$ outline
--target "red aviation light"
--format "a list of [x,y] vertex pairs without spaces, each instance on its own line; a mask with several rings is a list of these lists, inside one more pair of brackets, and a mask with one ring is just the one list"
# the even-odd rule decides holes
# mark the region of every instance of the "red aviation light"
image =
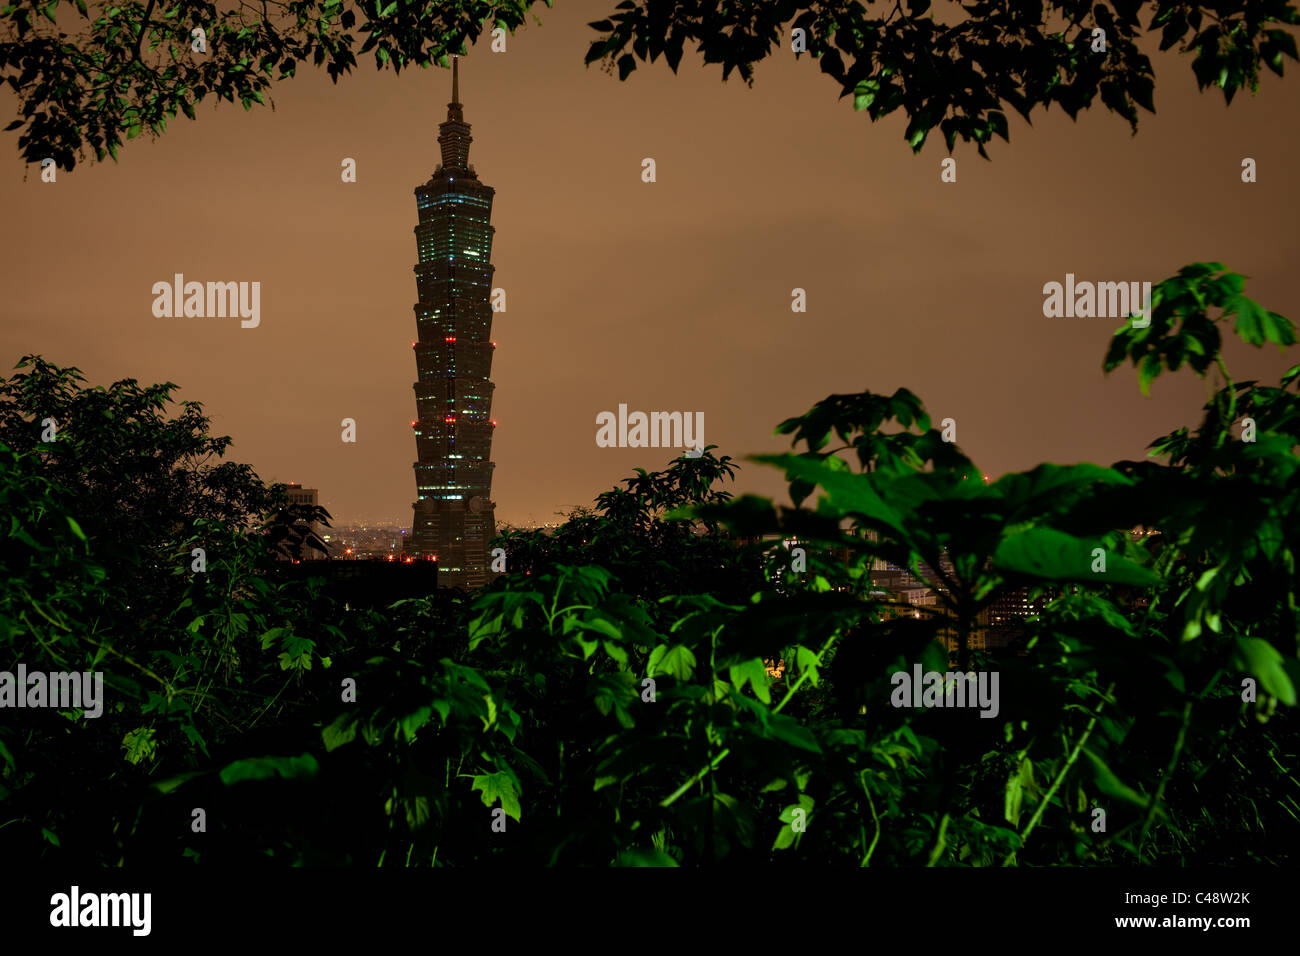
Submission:
[[417,342],[412,342],[411,344],[412,348],[415,348],[417,346]]
[[497,421],[495,420],[491,420],[490,424],[494,427],[498,426],[497,425]]
[[445,420],[448,423],[454,423],[456,419],[452,416],[447,416]]
[[456,337],[454,336],[447,336],[445,339],[446,342],[454,342],[456,341]]

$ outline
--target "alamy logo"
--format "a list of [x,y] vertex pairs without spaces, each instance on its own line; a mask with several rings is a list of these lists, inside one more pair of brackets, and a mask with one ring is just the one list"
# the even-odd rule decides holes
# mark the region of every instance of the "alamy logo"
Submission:
[[103,674],[99,672],[29,672],[20,662],[16,672],[0,671],[0,708],[52,708],[62,710],[83,709],[85,717],[98,718],[103,712]]
[[925,708],[980,707],[980,718],[995,718],[1000,710],[998,686],[999,672],[922,672],[921,664],[915,664],[911,674],[906,671],[895,671],[890,679],[895,688],[891,695],[891,704],[896,708],[910,707]]
[[175,274],[172,284],[162,281],[154,283],[151,291],[156,297],[153,306],[153,315],[162,318],[185,317],[208,318],[240,317],[242,328],[256,328],[260,323],[260,282],[185,282],[182,274]]
[[1058,282],[1048,282],[1043,287],[1044,296],[1043,313],[1045,317],[1123,318],[1138,315],[1138,320],[1133,323],[1136,329],[1150,326],[1152,282],[1075,282],[1074,274],[1067,272],[1064,286]]
[[81,894],[78,886],[72,885],[70,893],[56,893],[51,898],[50,925],[56,927],[132,927],[134,936],[148,936],[151,930],[151,893],[96,893]]
[[602,410],[596,417],[596,423],[599,427],[596,437],[597,447],[674,448],[703,449],[703,412],[655,412],[647,413],[639,411],[628,413],[626,404],[619,404],[617,413]]

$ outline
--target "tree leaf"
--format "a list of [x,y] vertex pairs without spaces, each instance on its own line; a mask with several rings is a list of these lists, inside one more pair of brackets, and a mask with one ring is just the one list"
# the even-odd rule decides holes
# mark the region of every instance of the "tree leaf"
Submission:
[[499,800],[507,815],[518,821],[521,819],[521,807],[514,779],[510,773],[500,771],[495,773],[478,775],[473,778],[471,789],[482,791],[482,800],[485,806],[491,807]]
[[1142,807],[1148,806],[1148,798],[1122,782],[1101,758],[1085,747],[1083,752],[1093,764],[1094,769],[1095,781],[1099,789],[1108,796]]
[[1235,642],[1234,664],[1241,670],[1257,678],[1265,691],[1289,706],[1295,706],[1297,702],[1296,689],[1285,669],[1283,656],[1268,641],[1253,637],[1236,637]]
[[728,673],[729,679],[737,691],[743,691],[745,683],[749,682],[756,696],[765,704],[770,704],[771,700],[767,671],[761,658],[755,657],[730,667]]
[[648,676],[652,677],[662,674],[669,674],[682,681],[690,680],[696,666],[696,658],[692,651],[683,645],[659,645],[651,654],[648,667]]
[[244,759],[232,762],[220,771],[220,777],[224,785],[229,786],[242,781],[266,779],[277,777],[288,779],[310,779],[315,777],[319,771],[319,763],[309,752],[296,757],[282,757],[270,756]]
[[651,848],[647,849],[631,849],[622,851],[618,854],[614,865],[620,867],[679,867],[678,862],[666,852],[656,849]]
[[[992,562],[998,569],[1053,580],[1152,586],[1160,584],[1160,578],[1151,571],[1133,561],[1112,553],[1098,542],[1082,539],[1051,528],[1032,528],[1005,538],[996,549]],[[1094,552],[1100,546],[1105,552],[1105,570],[1093,572]]]

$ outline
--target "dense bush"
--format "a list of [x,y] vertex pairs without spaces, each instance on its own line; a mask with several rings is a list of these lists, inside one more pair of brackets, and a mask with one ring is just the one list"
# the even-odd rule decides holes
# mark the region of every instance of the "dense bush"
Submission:
[[[63,370],[46,370],[18,408],[0,408],[0,494],[10,521],[0,562],[0,657],[38,669],[104,669],[112,692],[102,718],[7,710],[0,728],[0,852],[104,863],[158,861],[402,864],[700,864],[1003,865],[1294,862],[1300,790],[1286,755],[1295,753],[1300,613],[1295,562],[1300,516],[1300,366],[1274,387],[1231,380],[1221,357],[1218,324],[1228,318],[1249,344],[1294,344],[1292,323],[1242,296],[1242,279],[1217,264],[1196,264],[1156,287],[1151,326],[1118,331],[1105,366],[1135,363],[1143,390],[1166,368],[1220,377],[1199,425],[1156,440],[1150,461],[1039,467],[986,483],[909,392],[833,396],[779,427],[797,450],[759,459],[786,471],[794,507],[722,491],[735,466],[710,451],[631,478],[556,531],[503,533],[509,573],[478,593],[403,601],[382,612],[342,610],[314,586],[289,585],[269,574],[274,497],[246,472],[203,513],[187,512],[202,466],[144,452],[207,431],[195,409],[177,426],[109,415],[80,421],[74,409],[98,407]],[[956,635],[953,664],[1000,674],[999,714],[891,706],[894,672],[951,670],[941,627]],[[969,646],[981,610],[1015,586],[1056,594],[1030,626],[1024,653],[989,656]],[[869,584],[871,560],[913,569],[942,599],[925,617],[904,616]],[[10,440],[11,432],[35,428],[51,388],[81,444]],[[93,498],[75,461],[104,447],[140,456],[151,477],[91,469]],[[741,544],[765,536],[798,539],[810,552],[807,572],[795,572],[785,549]],[[136,531],[114,532],[99,516],[126,523],[137,506],[156,513]],[[207,572],[191,571],[192,547],[207,549]],[[160,417],[170,395],[163,386],[148,405]],[[774,680],[763,663],[776,656],[788,667]],[[206,833],[191,829],[194,808],[206,811]]]

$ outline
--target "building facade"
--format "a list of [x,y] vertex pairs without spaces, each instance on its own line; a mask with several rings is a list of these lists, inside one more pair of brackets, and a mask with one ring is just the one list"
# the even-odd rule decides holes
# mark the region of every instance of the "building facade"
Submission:
[[415,386],[417,460],[414,465],[417,491],[411,534],[407,537],[406,556],[417,560],[437,558],[439,584],[473,588],[490,580],[488,547],[496,532],[491,489],[492,398],[491,365],[495,343],[491,340],[492,244],[494,229],[490,222],[495,189],[480,182],[468,161],[471,126],[464,121],[458,90],[458,59],[453,59],[452,101],[438,135],[442,160],[428,181],[414,190],[418,209],[415,313],[418,337],[414,344],[418,376]]
[[[317,488],[305,488],[300,484],[291,481],[286,487],[287,504],[314,507],[319,506],[319,493]],[[304,543],[293,560],[319,561],[328,559],[329,555],[318,551],[308,546]],[[312,535],[321,538],[323,529],[319,522],[304,523]],[[328,538],[322,539],[328,544]]]

